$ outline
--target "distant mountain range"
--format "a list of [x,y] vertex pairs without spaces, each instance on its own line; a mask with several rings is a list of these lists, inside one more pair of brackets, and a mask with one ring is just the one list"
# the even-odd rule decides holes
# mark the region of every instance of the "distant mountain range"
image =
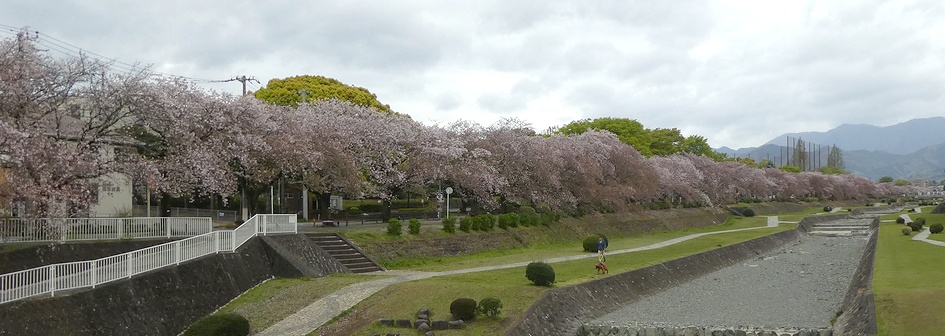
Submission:
[[825,166],[828,146],[835,145],[841,149],[845,165],[847,171],[875,180],[885,176],[907,179],[923,178],[937,180],[945,179],[945,116],[911,120],[891,126],[856,125],[845,124],[825,132],[808,132],[783,134],[758,147],[742,148],[737,150],[726,147],[716,149],[719,153],[724,153],[731,157],[748,157],[758,160],[767,159],[781,165],[781,157],[787,153],[786,145],[794,146],[797,138],[821,146],[812,148],[813,158]]

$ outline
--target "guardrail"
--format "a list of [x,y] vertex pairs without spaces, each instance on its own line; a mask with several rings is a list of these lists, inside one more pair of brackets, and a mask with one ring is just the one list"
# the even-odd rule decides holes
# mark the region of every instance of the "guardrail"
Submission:
[[283,215],[256,215],[235,229],[210,232],[196,236],[122,254],[89,261],[84,261],[56,264],[0,275],[0,304],[36,296],[46,295],[55,296],[58,292],[87,287],[93,288],[106,283],[131,277],[138,274],[169,266],[211,254],[222,252],[234,252],[253,236],[284,233],[297,233],[297,222],[295,214]]
[[9,243],[97,240],[118,239],[169,238],[200,235],[212,232],[212,223],[211,218],[203,217],[139,217],[135,218],[52,218],[40,219],[0,218],[0,244]]

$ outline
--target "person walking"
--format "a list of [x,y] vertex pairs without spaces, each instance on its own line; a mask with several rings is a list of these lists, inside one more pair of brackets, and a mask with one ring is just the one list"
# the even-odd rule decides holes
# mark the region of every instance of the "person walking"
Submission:
[[607,248],[608,244],[607,240],[604,239],[603,235],[599,235],[598,239],[598,243],[597,245],[599,262],[603,263],[604,262],[606,261],[605,252],[606,247]]

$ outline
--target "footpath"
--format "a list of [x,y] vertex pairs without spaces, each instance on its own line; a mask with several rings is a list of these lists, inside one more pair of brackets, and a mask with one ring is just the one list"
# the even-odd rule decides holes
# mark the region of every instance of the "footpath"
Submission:
[[[922,231],[916,234],[911,240],[915,240],[924,242],[935,245],[941,246],[945,246],[945,242],[934,240],[928,239],[931,233],[928,227],[924,227]],[[903,214],[899,216],[899,217],[904,219],[906,223],[912,222],[912,220],[908,214]],[[915,210],[916,213],[921,213],[921,208],[916,207]]]
[[[478,272],[520,267],[526,267],[530,262],[523,262],[463,269],[438,272],[430,272],[398,270],[364,273],[368,275],[388,275],[392,277],[349,285],[322,298],[255,335],[271,336],[288,335],[306,335],[373,294],[390,285],[405,282],[440,276]],[[609,251],[609,255],[629,253],[657,249],[708,235],[759,229],[764,227],[756,227],[692,234],[637,248]],[[582,254],[542,260],[551,263],[584,259],[596,258],[597,254]],[[778,216],[767,216],[767,227],[777,227],[779,223]]]

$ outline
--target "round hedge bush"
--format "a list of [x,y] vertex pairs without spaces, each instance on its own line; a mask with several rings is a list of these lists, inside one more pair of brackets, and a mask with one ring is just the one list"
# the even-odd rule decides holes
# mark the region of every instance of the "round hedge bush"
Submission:
[[902,227],[901,232],[905,235],[910,235],[912,231],[912,228],[908,226],[904,227]]
[[535,284],[541,286],[549,286],[555,282],[555,273],[551,265],[543,262],[533,262],[528,264],[526,270],[526,278]]
[[488,297],[483,299],[479,302],[477,310],[481,314],[485,316],[492,317],[497,317],[501,312],[503,306],[500,300],[496,298]]
[[185,336],[242,336],[249,335],[250,331],[250,325],[248,320],[244,317],[235,313],[222,313],[208,316],[198,321],[189,327],[182,335]]
[[943,224],[941,223],[937,223],[930,225],[929,229],[931,234],[937,234],[943,232]]
[[452,315],[455,319],[460,319],[465,321],[469,321],[474,319],[477,311],[477,303],[474,299],[468,298],[458,298],[451,303],[450,307],[450,311]]
[[896,219],[896,223],[899,224],[905,224],[905,219],[902,217],[897,217]]
[[392,218],[388,220],[387,234],[391,235],[400,236],[402,233],[402,226],[401,221],[395,218]]
[[915,223],[921,226],[922,226],[926,223],[926,219],[923,217],[919,217],[915,219],[914,222]]
[[456,218],[454,217],[446,217],[442,219],[443,230],[444,232],[449,233],[453,233],[455,232],[456,224]]
[[830,206],[825,206],[823,209],[824,212],[829,212],[833,210],[834,209]]
[[607,237],[601,233],[600,235],[596,235],[588,236],[583,240],[583,248],[585,252],[597,252],[598,237],[601,236],[603,237],[605,241],[608,241]]

